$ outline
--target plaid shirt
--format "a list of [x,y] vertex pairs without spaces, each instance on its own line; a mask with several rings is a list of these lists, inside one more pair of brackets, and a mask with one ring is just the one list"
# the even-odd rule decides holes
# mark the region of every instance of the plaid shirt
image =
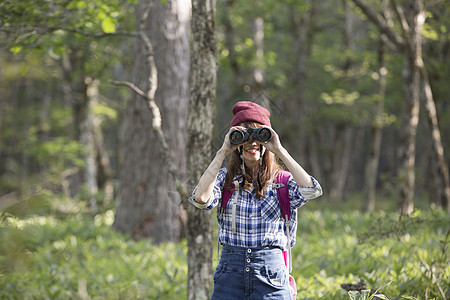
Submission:
[[[277,197],[277,191],[272,183],[264,190],[264,197],[257,200],[255,191],[251,191],[240,188],[239,191],[236,209],[236,233],[232,233],[232,200],[228,201],[227,205],[223,214],[217,216],[219,225],[219,243],[234,246],[250,248],[270,246],[286,249],[287,241],[287,237],[284,230],[284,221],[281,216],[280,206]],[[301,187],[297,185],[292,175],[288,182],[289,195],[291,211],[290,221],[289,219],[291,238],[290,244],[292,248],[295,243],[297,224],[297,209],[305,204],[310,200],[319,197],[322,193],[321,185],[313,178],[314,187]],[[210,209],[220,205],[222,198],[222,192],[227,168],[221,168],[215,182],[213,193],[208,203],[202,205],[194,201],[195,189],[190,200],[197,208]],[[242,176],[238,175],[235,180],[242,181]]]

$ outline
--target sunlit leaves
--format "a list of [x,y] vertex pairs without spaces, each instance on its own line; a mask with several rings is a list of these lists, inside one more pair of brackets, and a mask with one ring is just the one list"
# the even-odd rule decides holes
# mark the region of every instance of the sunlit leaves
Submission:
[[0,7],[0,14],[2,25],[1,31],[7,33],[7,39],[4,41],[9,43],[12,47],[16,45],[26,45],[35,47],[43,36],[50,35],[56,30],[61,29],[68,31],[80,31],[86,33],[112,33],[116,32],[119,22],[123,28],[128,26],[128,22],[120,22],[127,13],[123,2],[119,0],[110,0],[106,1],[100,0],[87,1],[83,0],[61,1],[52,1],[42,0],[38,1],[22,0],[10,1],[5,5]]
[[108,33],[112,33],[116,31],[116,27],[114,22],[112,18],[110,17],[106,17],[101,21],[101,25],[103,32]]

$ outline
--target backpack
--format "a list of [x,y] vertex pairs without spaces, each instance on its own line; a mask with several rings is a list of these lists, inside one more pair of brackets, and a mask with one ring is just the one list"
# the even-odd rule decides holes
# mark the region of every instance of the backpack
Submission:
[[[286,227],[286,232],[288,243],[288,251],[282,251],[286,267],[287,267],[289,275],[289,283],[291,294],[294,300],[297,293],[295,280],[290,274],[292,270],[292,265],[290,241],[290,227],[289,229],[290,209],[288,183],[291,174],[287,171],[279,171],[276,178],[276,182],[274,185],[277,190],[277,196],[280,206],[281,213],[282,217],[285,221]],[[219,212],[219,215],[223,214],[229,200],[233,194],[233,190],[228,190],[229,189],[224,188],[222,194],[222,201]],[[235,182],[232,186],[234,190],[238,182]],[[233,231],[235,227],[235,220],[233,217]],[[233,205],[233,211],[235,208]]]

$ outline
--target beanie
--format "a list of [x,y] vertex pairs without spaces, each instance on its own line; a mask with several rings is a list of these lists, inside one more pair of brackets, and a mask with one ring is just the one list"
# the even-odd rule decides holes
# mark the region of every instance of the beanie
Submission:
[[236,126],[241,123],[248,122],[254,122],[271,127],[270,118],[270,112],[265,108],[253,102],[247,101],[240,101],[234,105],[232,111],[234,115],[231,121],[230,127]]

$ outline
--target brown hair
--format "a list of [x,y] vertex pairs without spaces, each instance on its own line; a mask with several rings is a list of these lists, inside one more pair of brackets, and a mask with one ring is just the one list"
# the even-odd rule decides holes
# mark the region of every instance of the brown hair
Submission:
[[[246,189],[250,189],[252,183],[257,181],[257,176],[259,172],[261,186],[258,184],[256,184],[257,194],[257,198],[263,197],[263,192],[265,188],[269,185],[272,180],[274,176],[278,171],[283,169],[276,159],[275,155],[271,151],[266,150],[262,158],[262,164],[260,167],[259,171],[254,174],[251,169],[245,166],[245,177],[242,182],[241,186]],[[232,185],[235,175],[242,175],[241,164],[241,160],[239,154],[239,150],[235,150],[231,155],[228,165],[227,169],[227,173],[225,179],[224,187],[228,189],[228,190],[232,190]],[[255,123],[243,123],[243,126],[247,128],[257,128],[261,124]]]

